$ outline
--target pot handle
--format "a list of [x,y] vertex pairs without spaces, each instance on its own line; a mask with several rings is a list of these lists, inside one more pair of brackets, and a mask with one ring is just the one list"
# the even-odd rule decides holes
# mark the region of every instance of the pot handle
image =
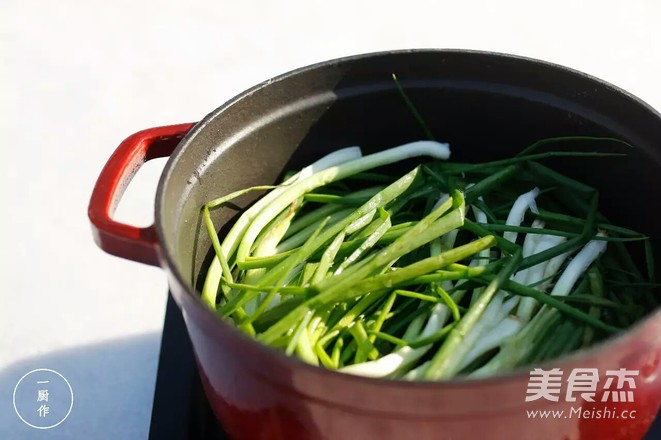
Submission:
[[118,222],[111,218],[127,186],[143,164],[152,159],[170,156],[180,141],[194,124],[185,123],[176,125],[157,127],[144,130],[131,135],[122,142],[109,159],[100,174],[93,190],[89,204],[88,213],[95,241],[100,248],[113,255],[150,265],[159,266],[159,245],[155,225],[142,228]]

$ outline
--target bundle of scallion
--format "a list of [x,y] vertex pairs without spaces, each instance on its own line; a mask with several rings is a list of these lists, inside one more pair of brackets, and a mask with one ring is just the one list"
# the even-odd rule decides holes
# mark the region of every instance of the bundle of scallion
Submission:
[[[348,373],[373,377],[438,380],[464,375],[482,377],[553,358],[588,345],[624,329],[660,303],[650,288],[656,286],[650,241],[641,233],[611,224],[598,210],[598,191],[541,164],[549,156],[599,157],[613,154],[586,152],[537,152],[549,140],[538,142],[510,159],[474,164],[448,162],[450,146],[433,141],[420,141],[365,156],[355,147],[339,150],[306,167],[277,186],[249,188],[207,203],[201,212],[216,255],[206,275],[202,298],[215,312],[258,340],[311,364]],[[229,200],[253,190],[269,191],[242,214],[221,243],[209,212],[225,206]],[[648,268],[644,276],[627,249],[628,242],[642,242]],[[419,164],[405,174],[394,177],[391,165],[416,157]]]

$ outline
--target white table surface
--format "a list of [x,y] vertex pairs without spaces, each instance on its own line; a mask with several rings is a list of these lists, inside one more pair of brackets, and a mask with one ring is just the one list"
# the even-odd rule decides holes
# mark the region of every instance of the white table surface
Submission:
[[[93,244],[85,211],[97,174],[118,143],[129,134],[147,127],[197,120],[234,95],[256,83],[293,68],[335,57],[384,49],[436,47],[495,50],[539,58],[574,67],[614,83],[661,109],[661,3],[654,0],[532,2],[528,1],[450,2],[440,1],[381,2],[300,0],[295,2],[215,1],[167,2],[163,1],[1,0],[0,5],[0,281],[0,439],[48,438],[143,439],[147,437],[167,289],[165,277],[160,270],[106,255]],[[36,368],[51,368],[63,374],[73,387],[76,402],[68,419],[57,427],[43,432],[24,425],[13,411],[11,394],[20,376]],[[120,219],[143,225],[151,223],[155,186],[164,162],[148,165],[130,187],[117,215]]]

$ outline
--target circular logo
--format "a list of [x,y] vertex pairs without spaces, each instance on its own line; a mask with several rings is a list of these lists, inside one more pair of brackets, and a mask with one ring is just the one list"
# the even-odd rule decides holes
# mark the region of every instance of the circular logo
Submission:
[[38,429],[49,429],[60,425],[69,415],[73,406],[73,393],[71,385],[64,376],[54,370],[46,369],[34,369],[20,378],[13,391],[13,404],[18,417],[28,426]]

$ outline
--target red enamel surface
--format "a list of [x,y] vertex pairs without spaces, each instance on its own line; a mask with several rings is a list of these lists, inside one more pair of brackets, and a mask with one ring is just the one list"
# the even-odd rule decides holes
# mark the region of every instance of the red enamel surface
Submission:
[[[661,384],[656,375],[636,379],[635,401],[628,403],[588,403],[579,399],[575,402],[552,402],[545,400],[525,402],[528,377],[527,372],[505,377],[473,382],[452,382],[444,384],[414,384],[391,381],[368,381],[315,368],[285,358],[281,354],[246,340],[202,306],[174,276],[170,276],[171,291],[183,312],[196,355],[205,391],[217,417],[234,440],[373,440],[506,439],[591,440],[596,439],[633,440],[642,438],[657,414],[661,400]],[[597,368],[601,371],[624,368],[650,373],[650,360],[661,356],[661,342],[657,336],[661,326],[661,314],[632,331],[627,338],[613,341],[602,350],[583,357],[569,358],[554,364],[568,375],[573,368]],[[569,415],[572,406],[588,412],[604,408],[636,410],[636,419],[558,418],[528,418],[527,410],[564,410]],[[596,399],[600,401],[602,390],[597,393]],[[565,385],[560,396],[565,396]]]
[[114,221],[112,216],[126,188],[135,174],[144,163],[152,159],[169,156],[193,124],[185,123],[148,129],[135,133],[124,140],[115,151],[104,167],[94,187],[89,206],[88,215],[92,225],[93,235],[96,242],[103,250],[111,254],[142,263],[159,266],[159,249],[157,236],[154,225],[142,228]]

